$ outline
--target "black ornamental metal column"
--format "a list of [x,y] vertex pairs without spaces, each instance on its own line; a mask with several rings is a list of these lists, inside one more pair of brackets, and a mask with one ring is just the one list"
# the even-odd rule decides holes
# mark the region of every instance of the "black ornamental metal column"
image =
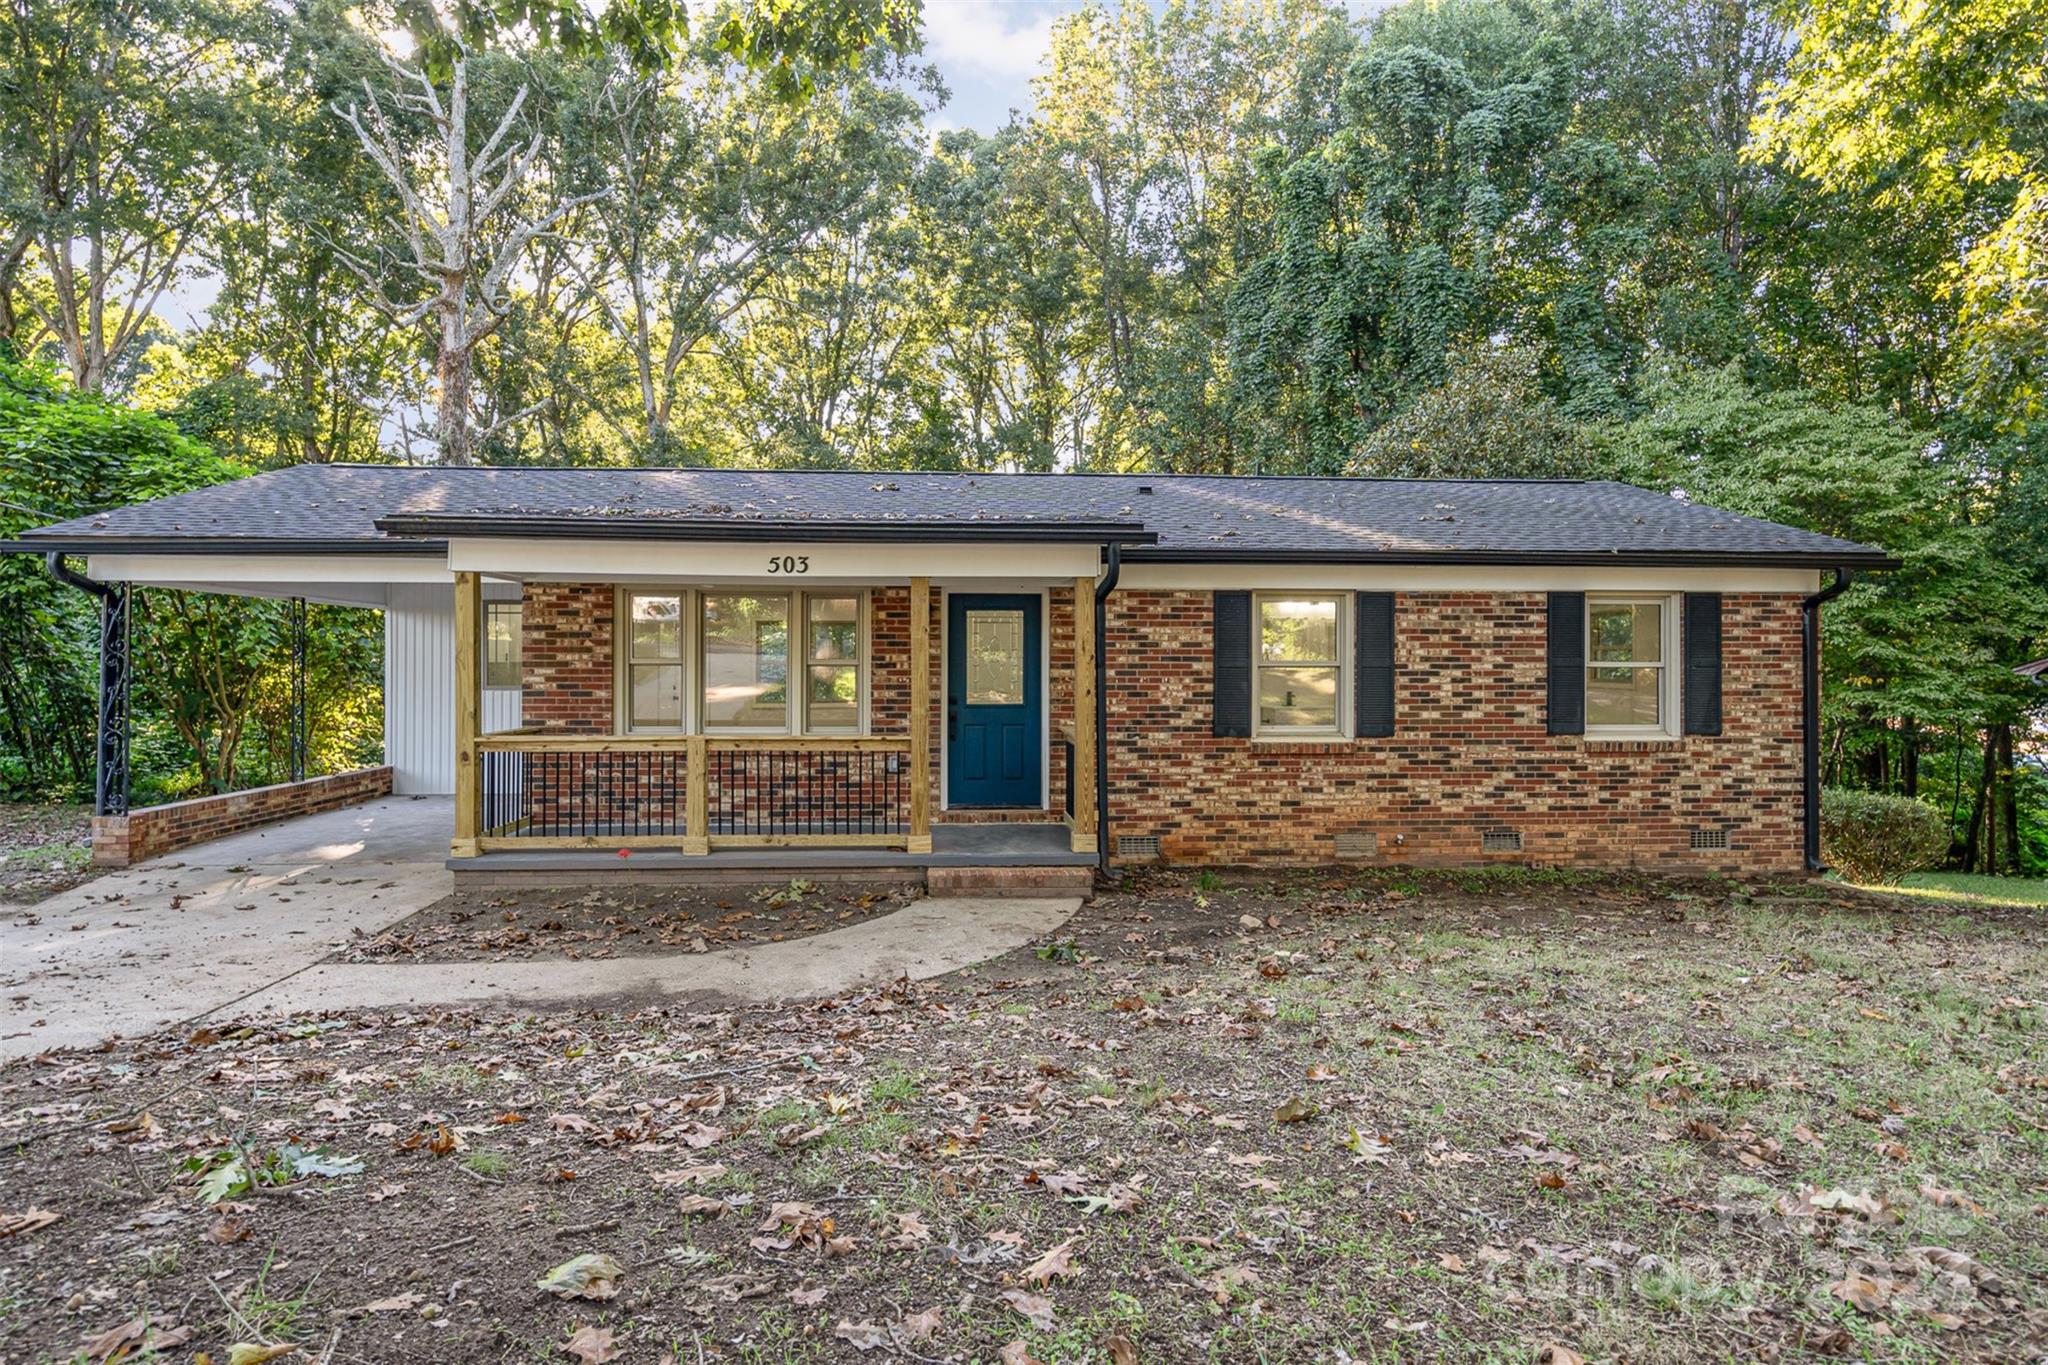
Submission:
[[111,585],[78,575],[65,566],[62,553],[52,552],[46,556],[46,566],[54,579],[97,597],[100,603],[98,652],[99,674],[96,751],[95,814],[120,816],[129,810],[130,698],[130,625],[132,593],[129,583]]

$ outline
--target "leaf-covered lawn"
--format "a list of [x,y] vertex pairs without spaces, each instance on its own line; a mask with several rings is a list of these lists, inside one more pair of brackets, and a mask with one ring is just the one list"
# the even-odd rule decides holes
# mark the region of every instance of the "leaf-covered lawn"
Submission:
[[0,803],[0,904],[29,904],[91,879],[94,874],[90,860],[90,807],[65,804]]
[[6,1137],[0,1236],[0,1358],[118,1358],[154,1340],[171,1360],[296,1344],[296,1359],[373,1362],[892,1359],[1090,1361],[1433,1359],[1561,1360],[2032,1358],[2048,1341],[2048,957],[2039,910],[1910,908],[1836,888],[1518,877],[1226,885],[1162,880],[1091,904],[1062,938],[946,980],[780,1010],[650,1010],[541,1016],[363,1015],[234,1029],[16,1065],[0,1073]]

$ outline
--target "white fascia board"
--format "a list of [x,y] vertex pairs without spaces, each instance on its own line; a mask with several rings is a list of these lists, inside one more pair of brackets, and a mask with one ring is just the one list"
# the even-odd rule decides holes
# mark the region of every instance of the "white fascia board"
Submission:
[[747,585],[794,583],[857,586],[906,583],[915,575],[946,582],[1051,582],[1098,575],[1101,551],[1094,544],[990,545],[956,542],[873,543],[780,541],[539,540],[478,537],[452,540],[448,554],[448,569],[529,581]]
[[245,584],[256,585],[329,584],[452,583],[452,575],[445,559],[437,555],[341,554],[234,554],[97,554],[89,556],[87,574],[95,580],[169,586],[182,583]]
[[1122,569],[1119,588],[1189,591],[1307,589],[1414,592],[1501,592],[1596,591],[1778,593],[1810,594],[1819,590],[1822,575],[1818,570],[1768,568],[1706,567],[1701,568],[1576,566],[1273,564],[1148,564],[1126,561]]

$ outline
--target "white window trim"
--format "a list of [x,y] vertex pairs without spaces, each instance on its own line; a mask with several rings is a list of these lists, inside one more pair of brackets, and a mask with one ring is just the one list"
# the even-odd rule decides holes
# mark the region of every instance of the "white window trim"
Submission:
[[[616,587],[614,610],[614,723],[618,733],[658,735],[695,734],[736,738],[786,736],[829,738],[866,737],[870,732],[870,713],[873,684],[870,597],[869,589],[845,587],[808,589],[777,587],[768,590],[749,585],[691,588],[670,584],[630,584]],[[786,596],[790,601],[790,724],[784,727],[703,727],[702,597],[736,592]],[[678,727],[632,725],[630,716],[631,640],[630,600],[634,596],[678,596],[681,614],[682,719]],[[807,623],[809,597],[850,597],[856,598],[858,709],[856,728],[815,730],[809,727],[807,681],[810,662]]]
[[[1352,640],[1354,610],[1350,591],[1327,588],[1294,588],[1281,590],[1262,590],[1252,593],[1250,641],[1251,665],[1251,691],[1250,704],[1253,740],[1287,742],[1324,742],[1348,740],[1353,737],[1354,721],[1353,712],[1355,652]],[[1267,726],[1260,719],[1259,676],[1263,667],[1283,667],[1289,665],[1267,663],[1262,656],[1262,603],[1272,600],[1297,600],[1318,598],[1334,598],[1336,607],[1337,724],[1333,727]]]
[[1597,725],[1588,720],[1583,732],[1587,737],[1645,740],[1678,739],[1679,642],[1681,595],[1650,592],[1590,592],[1585,595],[1585,616],[1582,628],[1584,640],[1581,684],[1590,691],[1590,673],[1594,667],[1631,666],[1597,662],[1592,659],[1593,643],[1592,614],[1597,606],[1621,604],[1661,606],[1660,657],[1658,664],[1634,666],[1656,668],[1660,676],[1658,688],[1660,723],[1653,725]]

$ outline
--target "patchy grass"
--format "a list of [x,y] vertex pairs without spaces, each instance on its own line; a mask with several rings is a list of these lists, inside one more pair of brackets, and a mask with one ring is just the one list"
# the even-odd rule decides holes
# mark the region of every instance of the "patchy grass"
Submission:
[[95,876],[90,849],[90,807],[80,805],[0,803],[0,904],[30,904],[83,883]]
[[1926,872],[1907,875],[1902,886],[1892,889],[1895,894],[1932,900],[1973,901],[2009,906],[2048,905],[2048,878],[2015,878],[1963,873]]
[[[106,1330],[141,1319],[220,1360],[232,1341],[299,1341],[310,1357],[385,1362],[556,1360],[579,1327],[610,1334],[621,1360],[993,1359],[1015,1342],[1040,1362],[1164,1361],[1525,1360],[1549,1342],[1607,1361],[1859,1357],[1887,1361],[2033,1358],[2048,1339],[2048,943],[2039,910],[1866,894],[1821,882],[1772,886],[1490,874],[1484,877],[1153,878],[1084,909],[1048,955],[1031,948],[929,985],[767,1010],[614,1009],[542,1016],[425,1011],[222,1028],[0,1069],[0,1215],[45,1208],[59,1221],[0,1241],[0,1359],[64,1360]],[[206,1205],[188,1157],[287,1144],[360,1156],[365,1167]],[[558,1299],[534,1281],[584,1253],[611,1256],[623,1271],[614,1297]]]

